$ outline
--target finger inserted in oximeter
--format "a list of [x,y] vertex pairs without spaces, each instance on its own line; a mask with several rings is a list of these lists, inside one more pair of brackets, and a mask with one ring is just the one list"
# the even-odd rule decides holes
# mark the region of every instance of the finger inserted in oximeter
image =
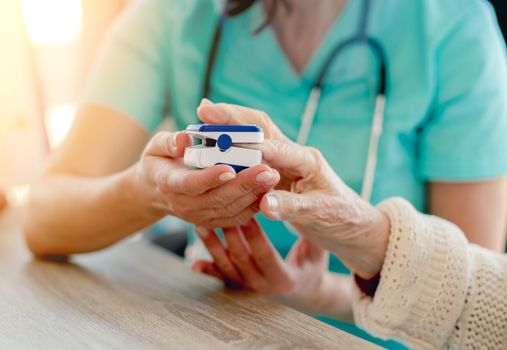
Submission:
[[187,134],[202,140],[202,144],[185,148],[184,162],[186,165],[199,168],[207,168],[219,164],[227,164],[234,168],[236,172],[262,163],[262,151],[248,148],[242,148],[237,144],[261,144],[264,140],[263,129],[255,125],[224,125],[202,124],[196,124],[194,125],[189,125],[186,129]]

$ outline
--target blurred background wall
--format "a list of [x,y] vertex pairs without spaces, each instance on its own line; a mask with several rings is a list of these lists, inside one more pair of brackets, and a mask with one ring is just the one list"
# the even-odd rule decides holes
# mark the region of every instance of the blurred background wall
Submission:
[[102,36],[112,22],[122,10],[128,0],[0,0],[0,178],[0,188],[8,189],[14,186],[28,183],[39,172],[41,162],[46,154],[61,143],[73,121],[74,104],[79,94]]

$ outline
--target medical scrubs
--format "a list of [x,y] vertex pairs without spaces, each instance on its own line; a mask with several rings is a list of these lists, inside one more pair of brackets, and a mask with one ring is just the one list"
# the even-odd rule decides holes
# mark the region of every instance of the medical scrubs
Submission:
[[[426,207],[425,182],[430,181],[474,181],[498,177],[507,173],[507,75],[505,49],[491,6],[483,0],[374,0],[367,33],[381,42],[387,58],[387,103],[383,135],[380,141],[377,169],[372,197],[373,204],[392,196],[403,196],[423,212]],[[101,51],[85,96],[85,101],[104,105],[136,120],[149,131],[154,131],[166,117],[172,118],[180,130],[197,121],[196,108],[200,101],[207,57],[218,20],[217,2],[210,0],[143,0],[135,2],[112,28]],[[272,29],[268,27],[256,35],[251,34],[263,20],[262,4],[257,4],[240,16],[226,21],[211,80],[210,100],[243,105],[266,111],[286,135],[295,140],[300,126],[300,116],[312,85],[324,62],[336,44],[356,33],[360,17],[361,0],[350,0],[301,74],[294,70],[277,41]],[[326,76],[321,99],[307,143],[319,149],[339,176],[357,192],[361,190],[376,91],[379,81],[379,59],[366,45],[358,45],[347,50],[337,57]],[[263,226],[281,253],[287,252],[295,238],[282,224],[261,219]]]

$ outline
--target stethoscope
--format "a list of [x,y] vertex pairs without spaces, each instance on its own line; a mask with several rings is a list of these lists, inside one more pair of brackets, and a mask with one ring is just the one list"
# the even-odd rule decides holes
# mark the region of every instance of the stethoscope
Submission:
[[[325,78],[331,67],[341,53],[348,48],[357,45],[364,44],[372,51],[379,61],[380,67],[380,78],[376,94],[375,102],[366,161],[361,192],[361,197],[368,201],[370,200],[374,183],[378,154],[378,147],[382,132],[384,122],[385,102],[385,96],[387,84],[386,67],[386,56],[379,41],[367,35],[367,29],[371,6],[371,0],[363,0],[357,33],[351,37],[337,44],[324,62],[324,63],[310,91],[305,107],[301,116],[301,124],[297,138],[297,143],[305,145],[308,139],[320,100],[322,91],[325,86]],[[220,42],[225,16],[222,15],[215,31],[209,53],[206,70],[202,97],[208,97],[210,89],[211,78]]]

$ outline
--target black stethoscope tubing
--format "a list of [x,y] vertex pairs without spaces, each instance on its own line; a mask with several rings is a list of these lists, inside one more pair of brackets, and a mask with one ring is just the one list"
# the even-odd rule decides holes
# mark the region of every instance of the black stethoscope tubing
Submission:
[[[367,30],[371,8],[371,0],[363,0],[363,4],[357,33],[352,37],[341,42],[331,51],[321,68],[313,87],[323,88],[325,78],[333,63],[344,50],[355,45],[365,44],[372,49],[374,54],[379,61],[380,66],[379,71],[379,81],[377,93],[385,95],[387,85],[386,78],[386,56],[381,44],[375,39],[368,36]],[[212,41],[207,60],[205,77],[201,97],[209,97],[211,78],[216,60],[222,34],[223,25],[226,19],[224,15],[222,15],[215,30]]]

